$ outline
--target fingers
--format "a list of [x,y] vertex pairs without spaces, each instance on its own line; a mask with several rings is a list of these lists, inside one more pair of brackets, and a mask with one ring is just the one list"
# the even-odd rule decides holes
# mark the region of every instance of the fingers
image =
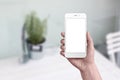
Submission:
[[62,40],[60,41],[63,46],[65,44],[65,40],[64,39],[60,39]]
[[62,40],[61,38],[60,44],[61,42],[60,50],[61,48],[60,54],[65,57],[65,53],[64,55],[65,49],[65,45],[64,47],[65,43],[65,39],[64,41],[65,33],[63,32],[62,31],[61,35],[63,38]]
[[65,32],[61,32],[61,35],[64,39],[65,36]]
[[65,55],[63,51],[61,51],[60,54],[65,57]]
[[87,32],[87,44],[88,48],[93,49],[94,49],[94,45],[93,42],[92,37],[91,37],[89,32]]
[[62,45],[60,46],[61,50],[61,51],[65,51],[65,47]]
[[60,47],[61,51],[60,54],[65,57],[64,51],[65,53],[65,49],[64,45],[61,45]]

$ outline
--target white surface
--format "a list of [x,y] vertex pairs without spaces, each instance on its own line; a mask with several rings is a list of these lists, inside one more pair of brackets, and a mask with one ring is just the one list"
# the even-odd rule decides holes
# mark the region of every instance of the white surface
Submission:
[[[87,25],[86,21],[87,23],[86,19],[86,15],[81,13],[67,13],[65,16],[65,40],[66,46],[65,44],[66,48],[66,51],[65,49],[66,53],[79,53],[77,54],[82,53],[86,53],[86,25]],[[79,45],[80,44],[82,45]],[[77,48],[74,48],[75,47]]]
[[[14,58],[3,60],[0,61],[0,80],[82,80],[80,75],[79,71],[70,64],[66,59],[59,55],[58,56],[59,52],[57,51],[52,51],[51,53],[51,49],[48,49],[46,52],[46,53],[42,59],[38,60],[32,60],[30,61],[26,64],[19,64],[18,62],[18,58]],[[102,75],[103,80],[120,80],[120,69],[119,69],[106,59],[101,55],[100,56],[99,52],[95,51],[95,60],[101,75]]]
[[[66,13],[65,16],[65,44],[66,42],[65,49],[66,47],[65,54],[66,52],[65,56],[69,58],[82,58],[86,56],[86,29],[87,23],[86,19],[87,15],[84,13]],[[82,45],[79,45],[80,44]],[[77,48],[74,48],[75,47]]]

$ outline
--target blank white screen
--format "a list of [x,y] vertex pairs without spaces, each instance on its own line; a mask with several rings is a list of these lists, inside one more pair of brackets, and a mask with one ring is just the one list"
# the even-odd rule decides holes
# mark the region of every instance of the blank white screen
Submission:
[[65,38],[65,42],[66,48],[65,52],[69,53],[73,53],[76,52],[74,53],[78,52],[76,53],[81,52],[83,52],[81,53],[86,52],[86,19],[82,18],[66,18],[66,33],[64,34],[66,34]]

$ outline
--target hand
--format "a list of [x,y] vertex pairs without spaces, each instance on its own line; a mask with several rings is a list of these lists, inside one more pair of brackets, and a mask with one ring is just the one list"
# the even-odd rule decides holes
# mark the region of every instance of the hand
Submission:
[[[77,68],[82,71],[84,70],[90,65],[94,64],[94,46],[93,41],[89,33],[87,31],[86,39],[87,37],[87,56],[84,58],[67,58],[70,63]],[[61,36],[64,38],[62,39],[61,40],[61,48],[60,46],[61,50],[60,54],[61,52],[61,56],[62,54],[65,58],[65,51],[64,53],[65,49],[65,39],[64,41],[65,37],[65,33],[63,32],[62,31]],[[79,45],[81,45],[80,43]]]

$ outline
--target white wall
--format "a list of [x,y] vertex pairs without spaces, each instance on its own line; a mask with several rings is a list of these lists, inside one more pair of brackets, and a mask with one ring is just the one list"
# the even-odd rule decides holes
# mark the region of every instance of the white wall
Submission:
[[106,34],[108,34],[110,32],[114,31],[115,25],[115,6],[116,4],[114,0],[94,0],[94,4],[93,13],[94,11],[92,18],[93,16],[90,28],[90,30],[92,33],[92,35],[94,39],[95,44],[100,44],[105,42],[105,38]]
[[[32,4],[28,6],[30,7],[29,8],[35,9],[41,16],[48,15],[46,14],[50,15],[49,21],[50,21],[48,32],[49,33],[48,36],[49,40],[54,42],[54,44],[58,44],[58,40],[60,39],[59,34],[62,30],[64,30],[64,13],[69,12],[86,12],[88,16],[88,30],[91,32],[92,36],[94,39],[95,44],[100,44],[104,42],[105,42],[105,35],[109,32],[114,31],[115,23],[115,4],[116,4],[114,0],[89,0],[91,1],[85,0],[56,0],[52,0],[48,1],[48,0],[41,1],[37,0],[38,1],[32,1],[28,4]],[[55,38],[50,38],[53,36]],[[55,29],[55,31],[52,30]]]
[[[0,58],[3,57],[14,55],[18,55],[22,54],[21,41],[21,30],[23,23],[25,14],[32,10],[38,11],[37,12],[40,18],[45,18],[49,16],[48,21],[48,30],[47,41],[46,43],[50,45],[59,45],[59,42],[61,38],[60,36],[60,32],[63,31],[64,31],[64,14],[67,12],[83,12],[87,13],[88,17],[88,32],[89,30],[94,40],[95,44],[100,44],[105,42],[105,35],[110,32],[113,31],[114,31],[115,21],[115,6],[116,2],[113,0],[25,0],[27,1],[21,0],[0,0],[0,28],[1,26],[0,33],[1,40],[0,43]],[[10,2],[7,2],[8,1]],[[11,2],[12,1],[14,2]]]
[[21,29],[23,25],[24,11],[24,5],[22,1],[16,2],[15,0],[12,2],[5,2],[9,0],[3,1],[5,0],[0,0],[0,58],[7,57],[15,55],[22,54],[21,41]]

